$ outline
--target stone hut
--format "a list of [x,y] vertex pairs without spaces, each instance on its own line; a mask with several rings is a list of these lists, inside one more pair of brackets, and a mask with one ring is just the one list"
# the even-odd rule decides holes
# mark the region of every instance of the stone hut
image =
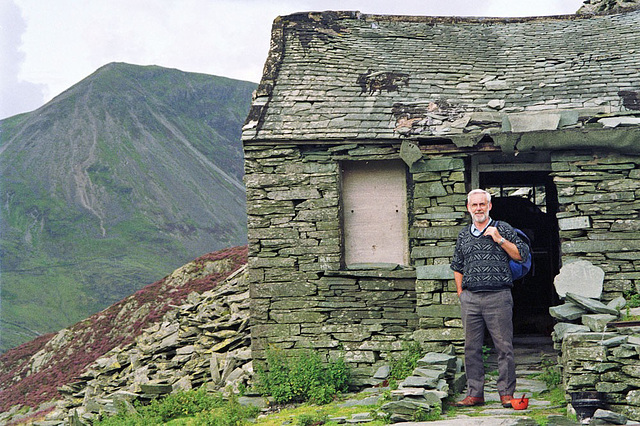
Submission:
[[270,52],[243,131],[247,195],[253,357],[259,361],[271,345],[290,350],[313,349],[330,359],[343,355],[359,384],[366,384],[376,368],[403,349],[403,342],[418,341],[425,350],[438,351],[452,346],[460,351],[463,337],[459,305],[449,264],[459,227],[469,223],[465,206],[467,190],[480,186],[494,193],[492,216],[525,230],[533,242],[535,272],[514,286],[516,335],[549,334],[554,324],[548,308],[560,302],[552,284],[562,264],[581,258],[605,270],[603,298],[608,301],[640,285],[640,130],[640,8],[618,13],[506,19],[369,15],[358,12],[299,13],[274,20]]

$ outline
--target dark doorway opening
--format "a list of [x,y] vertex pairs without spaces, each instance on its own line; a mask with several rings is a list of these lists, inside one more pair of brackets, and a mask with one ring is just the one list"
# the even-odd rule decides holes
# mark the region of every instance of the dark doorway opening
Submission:
[[528,275],[514,283],[513,293],[514,303],[514,332],[515,336],[530,335],[550,335],[555,322],[549,313],[549,307],[559,303],[553,282],[560,269],[560,247],[557,220],[558,200],[556,187],[548,171],[529,171],[525,172],[511,171],[480,172],[479,177],[480,187],[492,193],[492,204],[491,217],[496,220],[502,220],[524,231],[531,240],[533,251],[533,269]]

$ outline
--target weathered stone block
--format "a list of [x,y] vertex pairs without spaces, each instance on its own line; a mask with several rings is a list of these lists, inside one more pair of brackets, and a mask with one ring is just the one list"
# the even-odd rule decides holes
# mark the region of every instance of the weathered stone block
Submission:
[[568,241],[562,243],[562,251],[567,254],[574,253],[605,253],[627,251],[632,251],[637,252],[640,248],[640,241],[630,240],[602,241],[597,241]]
[[449,171],[457,169],[460,170],[464,170],[464,161],[459,158],[438,158],[436,159],[427,159],[414,163],[411,168],[411,173],[418,173],[432,171]]
[[442,183],[438,181],[430,182],[419,183],[415,184],[414,189],[414,198],[428,197],[438,197],[447,195],[447,192]]
[[459,305],[452,305],[432,304],[432,305],[417,307],[417,313],[419,317],[447,318],[461,318],[461,309]]
[[411,258],[415,259],[419,258],[449,257],[453,255],[454,247],[452,246],[416,246],[411,251]]
[[416,330],[413,334],[413,339],[420,342],[447,341],[460,341],[464,340],[464,330],[457,328],[442,328],[438,329],[434,328],[432,329]]
[[564,303],[566,304],[555,306],[549,307],[549,312],[551,316],[561,321],[572,321],[576,319],[580,318],[587,312],[583,308],[571,303]]
[[586,370],[590,371],[594,371],[598,373],[604,373],[618,368],[619,364],[612,362],[582,362],[582,367]]
[[590,331],[588,327],[581,325],[567,323],[563,322],[555,324],[553,333],[555,341],[563,341],[568,334],[575,333],[582,333]]
[[[404,291],[411,291],[415,289],[415,280],[392,280],[372,279],[362,279],[359,283],[361,290],[376,292],[381,292],[395,290],[399,290],[404,292],[400,294],[405,294]],[[381,296],[385,297],[386,293],[385,294],[381,294]],[[393,296],[390,294],[386,295],[389,296]]]
[[617,316],[612,315],[608,314],[590,314],[582,316],[582,323],[587,326],[590,330],[594,332],[598,332],[605,331],[608,323],[617,319]]
[[442,290],[444,286],[442,281],[436,280],[417,280],[415,283],[415,291],[418,293],[430,293]]
[[450,240],[454,243],[461,228],[462,227],[456,226],[435,226],[433,227],[415,227],[410,230],[410,237],[413,238],[435,240]]
[[303,187],[299,188],[292,188],[285,190],[267,191],[267,198],[275,200],[301,200],[316,199],[321,198],[320,192],[315,188],[308,188]]
[[[394,413],[412,416],[417,410],[421,410],[426,413],[430,412],[432,409],[431,405],[425,402],[419,402],[405,398],[398,401],[392,401],[385,404],[381,407],[381,410],[390,413]],[[412,417],[408,417],[409,419]]]
[[437,378],[421,376],[410,376],[400,383],[400,387],[408,388],[415,387],[431,389],[435,389],[438,383],[438,379]]
[[305,323],[321,323],[327,320],[328,315],[323,313],[305,310],[292,311],[288,310],[282,311],[271,310],[270,316],[275,322],[280,324],[289,323],[294,323],[298,324]]
[[304,181],[305,177],[297,174],[278,174],[272,173],[268,174],[254,173],[245,175],[244,181],[247,188],[283,187],[290,187],[298,184]]
[[388,378],[390,374],[392,368],[388,365],[383,365],[376,370],[376,372],[373,377],[377,379],[379,379],[383,380]]
[[338,208],[317,208],[319,209],[307,210],[303,210],[299,212],[295,218],[296,221],[307,221],[311,222],[320,221],[335,221],[339,219]]
[[412,175],[414,183],[415,182],[439,181],[442,180],[442,175],[438,172],[421,172],[419,173],[413,173]]
[[594,386],[599,380],[599,375],[595,374],[585,373],[587,374],[574,375],[570,376],[568,380],[568,386],[573,387],[577,387]]
[[374,352],[370,351],[345,351],[344,358],[345,362],[354,363],[364,363],[373,364],[375,361],[375,356]]
[[297,230],[292,228],[284,227],[270,227],[268,228],[254,228],[248,230],[248,235],[249,239],[256,239],[260,240],[265,239],[299,239],[299,234]]
[[326,336],[308,336],[303,337],[298,337],[296,340],[295,348],[310,349],[308,348],[319,349],[329,349],[336,348],[340,346],[340,342],[336,339],[332,339]]
[[639,378],[640,378],[640,365],[626,365],[621,368],[621,369],[624,373],[632,377]]
[[618,317],[618,311],[614,309],[610,308],[601,302],[597,300],[588,297],[584,297],[580,295],[575,293],[567,292],[565,296],[567,300],[583,308],[592,313],[609,314]]
[[560,230],[563,231],[573,230],[580,229],[587,229],[591,227],[591,220],[589,216],[579,216],[575,217],[565,218],[558,219],[558,225]]
[[630,345],[622,345],[624,346],[617,347],[613,349],[611,353],[615,357],[620,359],[629,358],[633,358],[637,357],[638,353],[638,352],[635,348],[631,347],[628,346]]
[[436,280],[440,279],[445,280],[453,279],[453,272],[449,265],[427,265],[416,267],[416,275],[417,279],[422,280]]
[[435,379],[440,379],[445,377],[446,366],[442,366],[442,368],[437,369],[431,368],[429,365],[429,368],[417,367],[419,368],[414,369],[413,374],[417,376],[434,378]]
[[291,267],[295,265],[296,261],[294,258],[270,257],[251,257],[249,260],[249,266],[252,268],[274,268]]
[[595,387],[596,391],[606,393],[618,393],[625,392],[630,389],[630,385],[624,383],[601,382],[596,383]]
[[416,365],[420,367],[441,367],[446,370],[450,370],[455,369],[457,359],[455,356],[444,353],[430,352],[416,362]]
[[296,336],[300,335],[300,329],[301,329],[299,324],[257,324],[252,326],[252,336],[257,338],[264,337],[285,337]]
[[611,226],[611,232],[635,232],[640,231],[640,220],[636,219],[618,219],[620,220],[615,220]]
[[628,404],[635,406],[640,406],[640,390],[632,390],[627,393],[626,400]]
[[568,349],[563,348],[563,355],[570,359],[577,361],[607,361],[606,349],[602,347],[593,346],[591,347],[580,347],[566,348]]

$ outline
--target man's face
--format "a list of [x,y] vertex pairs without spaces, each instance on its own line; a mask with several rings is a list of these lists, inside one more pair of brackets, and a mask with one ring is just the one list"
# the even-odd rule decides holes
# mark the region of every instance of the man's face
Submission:
[[492,206],[491,203],[487,203],[486,195],[479,193],[481,194],[472,194],[470,198],[467,206],[468,210],[472,217],[473,223],[483,223],[487,221],[489,217],[489,212]]

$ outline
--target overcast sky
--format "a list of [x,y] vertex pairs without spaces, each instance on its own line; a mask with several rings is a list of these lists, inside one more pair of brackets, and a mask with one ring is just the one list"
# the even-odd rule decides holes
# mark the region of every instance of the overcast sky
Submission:
[[255,82],[259,82],[269,46],[271,24],[276,17],[302,11],[357,10],[366,13],[404,15],[509,17],[572,14],[582,5],[583,0],[280,0],[0,0],[0,119],[20,113],[34,110],[86,77],[102,66],[111,62],[122,62],[141,65],[155,65]]

